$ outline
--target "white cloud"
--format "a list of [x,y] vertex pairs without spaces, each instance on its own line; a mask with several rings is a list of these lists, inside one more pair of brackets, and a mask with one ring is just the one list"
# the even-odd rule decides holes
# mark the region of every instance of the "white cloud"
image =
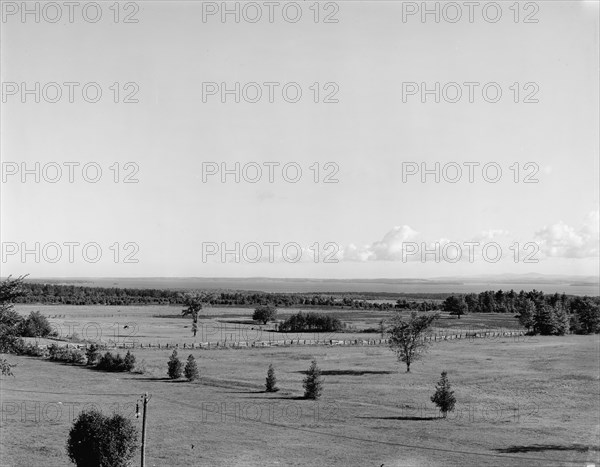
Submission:
[[577,229],[568,225],[561,221],[549,226],[545,226],[534,234],[543,254],[549,257],[580,258],[593,257],[599,256],[600,232],[600,217],[598,211],[593,211],[588,214],[581,227]]

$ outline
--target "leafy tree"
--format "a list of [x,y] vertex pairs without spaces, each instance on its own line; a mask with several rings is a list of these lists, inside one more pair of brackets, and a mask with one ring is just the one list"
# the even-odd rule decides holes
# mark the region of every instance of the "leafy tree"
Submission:
[[138,435],[137,430],[131,421],[119,414],[115,414],[109,417],[96,410],[81,412],[70,430],[67,445],[67,453],[72,462],[81,467],[127,467],[136,452]]
[[87,365],[95,365],[99,357],[100,357],[99,346],[95,344],[91,344],[91,345],[87,347],[86,351]]
[[521,300],[517,303],[518,319],[521,325],[527,328],[529,332],[532,329],[535,323],[534,316],[536,312],[536,306],[534,301],[528,298]]
[[570,302],[571,320],[571,327],[572,331],[578,334],[591,334],[600,332],[600,305],[596,303],[589,297],[577,297]]
[[182,375],[182,366],[183,366],[181,361],[178,357],[177,351],[173,349],[173,352],[168,362],[168,374],[169,378],[174,379],[179,379]]
[[323,386],[323,381],[320,370],[317,364],[316,360],[312,360],[310,367],[307,371],[307,376],[303,379],[304,395],[304,399],[310,399],[315,400],[319,398],[321,394]]
[[51,326],[46,317],[38,311],[32,311],[29,315],[24,321],[22,325],[22,329],[21,334],[24,337],[45,337],[49,335],[52,331]]
[[124,371],[130,372],[135,368],[135,364],[136,360],[134,355],[129,351],[128,351],[124,359],[123,363],[123,367]]
[[438,314],[419,315],[415,312],[412,312],[408,320],[405,320],[399,312],[392,318],[392,323],[389,329],[390,336],[389,343],[391,350],[395,352],[399,361],[406,363],[407,372],[410,372],[410,366],[413,361],[418,360],[427,347],[427,343],[425,337],[427,332],[434,320],[438,318]]
[[440,379],[436,386],[435,392],[431,398],[431,401],[437,405],[442,413],[444,418],[448,417],[447,416],[447,412],[454,410],[456,400],[454,396],[454,392],[452,389],[447,377],[447,371],[442,371]]
[[11,275],[0,283],[0,353],[17,353],[23,346],[23,341],[20,337],[24,320],[14,309],[14,301],[24,295],[23,285],[23,281],[26,276],[21,276],[13,280]]
[[1,360],[0,358],[0,374],[3,376],[13,376],[14,378],[14,374],[12,372],[12,368],[16,366],[16,364],[10,364],[7,360],[2,358]]
[[192,332],[194,337],[196,337],[198,326],[198,319],[200,311],[203,309],[203,304],[210,304],[214,298],[213,294],[205,292],[200,293],[196,292],[191,292],[189,293],[181,294],[181,299],[186,307],[186,308],[182,310],[182,316],[192,316]]
[[272,364],[270,364],[268,369],[266,381],[266,392],[276,392],[280,389],[276,387],[276,381],[275,372]]
[[195,358],[190,354],[187,359],[184,371],[185,376],[189,381],[193,381],[199,378],[199,371],[196,362]]
[[262,305],[257,307],[254,311],[253,316],[253,320],[261,322],[266,325],[268,321],[272,321],[276,319],[277,313],[277,309],[273,305],[267,304],[269,305]]
[[443,310],[448,312],[452,315],[456,315],[460,320],[460,316],[466,314],[468,310],[468,307],[464,297],[462,295],[456,296],[451,294],[443,303]]

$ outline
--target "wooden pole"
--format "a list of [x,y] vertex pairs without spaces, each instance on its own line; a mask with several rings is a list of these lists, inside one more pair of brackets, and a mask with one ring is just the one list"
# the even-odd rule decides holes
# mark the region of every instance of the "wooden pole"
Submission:
[[145,467],[145,449],[146,427],[146,418],[148,398],[148,394],[146,392],[143,397],[143,411],[142,430],[141,453],[141,467]]

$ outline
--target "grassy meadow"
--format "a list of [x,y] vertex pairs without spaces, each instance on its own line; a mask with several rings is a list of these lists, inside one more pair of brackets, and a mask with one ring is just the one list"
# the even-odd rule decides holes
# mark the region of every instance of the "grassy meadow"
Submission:
[[[2,378],[1,466],[70,466],[65,446],[72,419],[84,408],[96,407],[107,413],[117,411],[133,418],[140,429],[142,420],[134,417],[136,400],[146,391],[149,395],[146,465],[159,467],[180,465],[193,466],[464,466],[583,465],[600,463],[598,397],[598,336],[535,337],[524,339],[505,338],[443,341],[434,343],[422,360],[412,365],[409,374],[385,346],[361,347],[314,346],[178,351],[182,360],[194,354],[202,377],[197,382],[169,381],[166,371],[170,349],[135,349],[134,354],[146,369],[145,374],[103,373],[89,368],[12,355],[15,377]],[[56,321],[96,322],[109,329],[110,323],[139,322],[139,339],[168,339],[184,343],[190,333],[186,319],[154,317],[178,314],[178,307],[119,307],[18,307],[21,312],[38,309]],[[446,370],[457,399],[456,410],[444,421],[429,399],[442,370]],[[303,400],[302,380],[312,358],[316,358],[326,380],[320,401]],[[250,309],[214,309],[208,320],[249,320]],[[274,364],[280,392],[263,393],[268,364]],[[489,316],[472,324],[509,327],[511,317]],[[375,325],[379,317],[370,318],[357,311],[356,327]],[[462,326],[477,317],[467,316],[452,321]],[[139,464],[139,451],[132,465]]]

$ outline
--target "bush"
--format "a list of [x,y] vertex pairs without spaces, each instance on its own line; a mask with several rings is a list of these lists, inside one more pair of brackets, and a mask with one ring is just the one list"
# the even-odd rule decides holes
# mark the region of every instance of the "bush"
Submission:
[[53,344],[48,347],[48,356],[50,360],[64,362],[64,363],[79,364],[85,363],[86,359],[84,354],[81,350],[77,349],[73,349],[66,347],[59,347],[57,344]]
[[315,400],[319,398],[321,394],[323,385],[323,381],[321,376],[321,372],[317,365],[316,360],[311,361],[311,365],[307,371],[307,375],[303,381],[303,386],[305,390],[304,397],[306,399],[311,399]]
[[38,311],[32,311],[29,315],[23,322],[21,332],[21,336],[26,337],[46,337],[51,334],[52,330],[51,326],[45,316]]
[[261,322],[266,325],[268,321],[272,321],[276,319],[277,313],[277,309],[272,305],[261,305],[254,310],[253,316],[253,320]]
[[185,376],[189,381],[193,381],[199,378],[199,373],[196,362],[193,356],[193,355],[190,354],[187,359],[186,365],[184,370],[184,374]]
[[132,371],[135,365],[135,357],[128,350],[128,352],[124,360],[118,352],[115,356],[111,352],[107,352],[101,357],[96,366],[96,369],[103,371],[112,372],[128,372]]
[[343,330],[343,326],[340,320],[330,315],[310,312],[306,314],[300,312],[290,317],[279,325],[279,331],[286,332],[304,332],[308,331],[319,332],[337,332]]
[[447,371],[442,371],[440,379],[436,386],[436,390],[434,394],[431,398],[431,401],[437,405],[442,413],[444,418],[448,417],[447,416],[447,412],[454,410],[456,400],[447,377]]
[[272,364],[270,364],[268,369],[266,381],[266,392],[276,392],[280,389],[276,387],[276,381],[275,372]]
[[70,460],[80,467],[101,466],[126,467],[134,456],[138,442],[137,430],[131,421],[119,414],[115,414],[109,417],[95,410],[81,412],[70,430],[67,445],[67,452]]
[[147,365],[145,360],[143,358],[141,361],[136,363],[134,368],[132,371],[133,373],[140,374],[145,374],[147,370]]
[[168,362],[168,374],[169,378],[174,379],[179,379],[182,375],[182,363],[177,356],[178,355],[176,350],[174,350]]

